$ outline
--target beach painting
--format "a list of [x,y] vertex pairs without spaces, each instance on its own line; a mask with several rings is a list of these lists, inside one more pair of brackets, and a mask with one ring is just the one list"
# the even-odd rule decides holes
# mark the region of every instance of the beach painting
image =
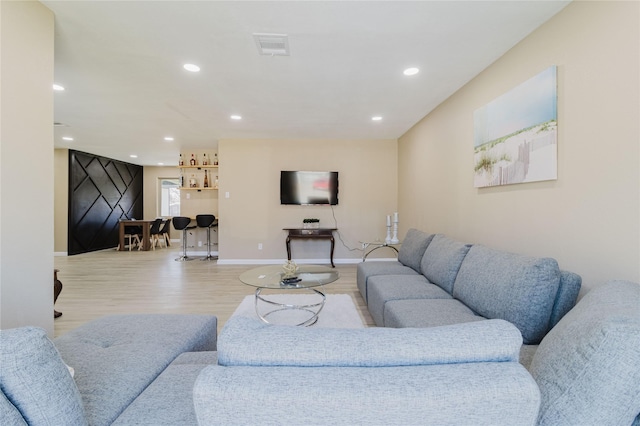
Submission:
[[557,81],[556,66],[552,66],[484,106],[474,111],[474,186],[478,188],[557,179]]

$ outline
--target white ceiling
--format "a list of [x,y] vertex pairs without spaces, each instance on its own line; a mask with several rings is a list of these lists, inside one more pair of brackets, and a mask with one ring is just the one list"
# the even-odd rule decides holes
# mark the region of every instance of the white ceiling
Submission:
[[[326,138],[386,139],[399,137],[425,115],[570,2],[564,1],[57,1],[44,0],[44,4],[56,14],[55,81],[67,90],[54,93],[54,121],[64,125],[55,127],[55,146],[79,150],[142,165],[175,165],[181,148],[216,148],[218,139],[255,138],[317,139]],[[291,56],[260,56],[252,33],[288,34]],[[189,61],[202,67],[199,73],[188,73],[181,66]],[[408,78],[401,72],[409,66],[421,68],[418,74]],[[239,121],[230,120],[232,113],[244,117]],[[73,143],[62,140],[63,135],[74,137]],[[382,121],[372,122],[373,115],[383,116]],[[174,136],[174,142],[163,141],[164,136]]]

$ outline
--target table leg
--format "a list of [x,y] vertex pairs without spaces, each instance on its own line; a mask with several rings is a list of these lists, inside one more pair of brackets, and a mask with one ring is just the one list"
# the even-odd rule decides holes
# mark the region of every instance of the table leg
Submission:
[[288,236],[286,240],[286,244],[287,254],[288,261],[292,260],[291,259],[291,255],[290,242],[291,240],[289,236]]
[[119,225],[119,245],[118,250],[120,251],[124,251],[124,241],[125,227],[124,223],[121,222]]
[[[315,288],[309,288],[314,294],[320,297],[319,301],[301,305],[280,303],[276,301],[265,298],[261,293],[264,288],[257,288],[255,294],[254,305],[256,313],[260,320],[268,324],[273,324],[267,319],[270,315],[289,310],[305,312],[309,317],[301,322],[294,324],[297,326],[309,326],[313,325],[317,322],[318,317],[324,306],[326,301],[326,295]],[[263,315],[259,306],[259,302],[263,302],[264,306],[275,308],[271,310],[265,309],[265,313]],[[277,296],[277,293],[271,296]]]
[[145,251],[149,251],[151,247],[150,240],[150,228],[151,224],[147,223],[142,226],[143,232],[143,250]]
[[332,267],[336,268],[335,267],[333,259],[334,248],[335,244],[335,240],[333,236],[333,234],[330,239],[331,243],[331,249],[330,258]]

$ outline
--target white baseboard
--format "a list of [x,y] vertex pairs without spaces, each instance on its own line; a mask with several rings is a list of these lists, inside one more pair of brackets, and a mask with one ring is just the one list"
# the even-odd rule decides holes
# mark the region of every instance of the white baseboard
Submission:
[[68,252],[54,252],[54,257],[64,257],[68,256]]
[[[258,265],[281,264],[286,263],[286,259],[218,259],[217,263],[221,265]],[[330,265],[330,261],[325,258],[320,259],[293,259],[296,263],[301,265],[303,264]],[[343,259],[334,259],[334,264],[357,264],[362,262],[362,258],[347,258]],[[397,261],[397,258],[376,258],[374,259],[367,259],[367,261]]]

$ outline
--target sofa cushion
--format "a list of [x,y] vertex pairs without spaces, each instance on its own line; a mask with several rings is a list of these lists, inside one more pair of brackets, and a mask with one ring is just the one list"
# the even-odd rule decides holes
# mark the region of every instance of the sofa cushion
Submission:
[[538,344],[548,331],[552,312],[559,285],[560,273],[556,260],[549,258],[537,258],[496,250],[480,245],[474,245],[469,251],[461,265],[453,290],[453,296],[461,301],[475,312],[484,317],[505,319],[515,325],[521,330],[525,344]]
[[550,320],[549,329],[553,328],[567,312],[568,312],[575,306],[579,292],[581,287],[582,279],[579,275],[568,271],[561,270],[558,290],[552,311]]
[[417,229],[411,228],[407,233],[398,252],[398,261],[404,265],[410,267],[417,272],[421,274],[421,261],[427,247],[432,240],[434,236],[433,234],[427,234]]
[[421,262],[421,270],[423,275],[431,282],[438,285],[450,294],[453,294],[453,285],[462,262],[471,246],[454,240],[441,234],[437,234],[433,238],[426,250]]
[[311,367],[316,366],[375,367],[494,361],[517,361],[522,340],[519,331],[506,321],[496,320],[470,324],[459,324],[446,327],[396,329],[376,327],[357,329],[339,329],[268,325],[256,319],[233,315],[226,323],[219,337],[218,364],[226,366],[286,366]]
[[410,327],[434,327],[486,320],[484,317],[478,316],[471,310],[459,301],[454,299],[409,299],[405,300],[392,300],[385,303],[384,310],[384,326],[397,328]]
[[36,425],[86,425],[87,423],[80,395],[72,377],[52,342],[48,339],[44,330],[36,327],[22,327],[13,329],[0,330],[0,386],[7,399],[19,412],[26,423]]
[[85,324],[56,339],[55,343],[65,362],[75,369],[75,379],[82,398],[88,420],[93,426],[110,425],[124,410],[178,355],[184,352],[215,350],[216,343],[217,321],[216,316],[204,315],[138,314],[140,315],[115,315],[103,317]]
[[530,372],[540,387],[542,398],[539,420],[539,425],[577,424],[592,425],[630,425],[640,412],[640,284],[626,281],[613,281],[592,289],[548,334],[542,341],[532,360]]
[[397,261],[388,262],[390,261],[375,262],[371,261],[369,262],[362,262],[357,265],[357,287],[366,303],[368,299],[367,292],[368,278],[372,276],[383,275],[418,275],[418,272],[411,268]]
[[217,352],[201,351],[203,352],[186,352],[177,357],[124,411],[113,424],[113,426],[148,425],[159,426],[196,425],[197,421],[193,404],[193,388],[197,377],[204,368],[217,363]]
[[384,308],[386,303],[391,300],[414,299],[450,299],[453,297],[437,285],[430,283],[423,275],[389,275],[387,276],[374,276],[369,278],[368,291],[368,303],[367,308],[377,326],[384,326]]
[[0,389],[0,418],[5,424],[13,426],[27,426],[27,424],[22,416],[16,407],[9,401]]

